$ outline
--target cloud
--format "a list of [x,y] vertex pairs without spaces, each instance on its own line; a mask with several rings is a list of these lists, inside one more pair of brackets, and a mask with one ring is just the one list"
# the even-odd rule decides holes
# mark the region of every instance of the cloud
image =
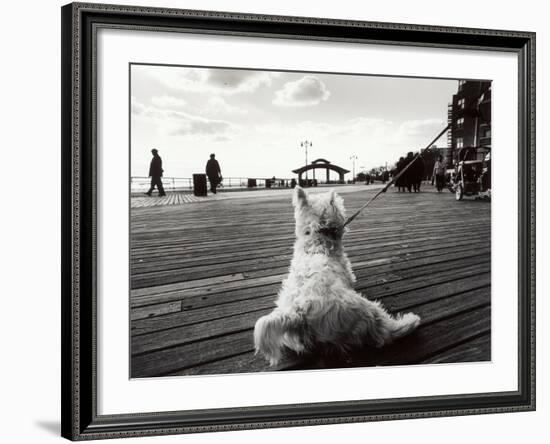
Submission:
[[326,139],[347,138],[351,137],[358,138],[363,141],[381,137],[389,138],[395,134],[397,127],[395,123],[391,121],[379,118],[356,117],[337,123],[332,122],[307,120],[289,124],[282,125],[278,123],[269,123],[254,126],[255,130],[271,137],[288,137],[314,139]]
[[[220,136],[236,129],[236,126],[226,120],[211,119],[201,116],[193,115],[182,111],[171,109],[163,109],[152,106],[145,106],[132,97],[132,114],[136,117],[142,119],[149,119],[154,121],[157,127],[166,129],[169,135],[180,136],[194,135],[205,136]],[[157,100],[157,104],[166,100]],[[169,98],[167,102],[173,102]]]
[[[398,128],[398,136],[404,138],[412,138],[423,137],[431,135],[435,136],[445,127],[446,123],[441,119],[433,119],[415,120],[404,121]],[[428,143],[429,139],[425,142]]]
[[207,71],[207,75],[204,83],[210,87],[226,93],[247,92],[253,92],[262,86],[271,86],[273,78],[278,77],[278,73],[263,72],[239,70],[212,69]]
[[229,122],[221,120],[214,120],[196,117],[197,116],[182,116],[175,127],[170,132],[171,135],[213,135],[219,138],[219,134],[227,132],[231,128],[231,124]]
[[[358,155],[361,160],[359,166],[372,167],[394,162],[409,151],[416,151],[426,146],[441,130],[446,123],[441,119],[434,118],[419,120],[396,121],[388,119],[363,116],[359,116],[337,122],[337,121],[306,120],[298,122],[283,124],[276,122],[255,126],[251,129],[264,140],[273,141],[269,148],[278,148],[282,146],[298,148],[302,140],[313,140],[313,148],[308,152],[312,158],[325,157],[337,164],[345,164],[351,154]],[[438,143],[446,144],[444,139]]]
[[209,99],[206,103],[206,107],[202,110],[202,114],[208,114],[212,115],[227,114],[235,115],[238,114],[240,115],[249,113],[247,109],[231,105],[224,99],[222,97],[214,96]]
[[179,109],[184,109],[188,108],[188,104],[185,100],[175,97],[167,95],[161,96],[156,96],[151,99],[151,101],[155,106],[160,108]]
[[131,98],[131,113],[134,115],[141,115],[145,112],[146,108],[144,105],[137,101],[137,100],[133,95]]
[[347,120],[340,125],[335,125],[332,129],[332,133],[335,135],[353,135],[364,134],[373,137],[385,136],[387,137],[395,131],[395,127],[393,122],[382,118],[376,118],[358,117]]
[[197,93],[213,93],[221,95],[230,95],[240,93],[252,93],[262,87],[269,87],[274,79],[281,74],[273,72],[252,71],[233,69],[180,68],[164,69],[160,67],[156,69],[140,70],[133,71],[132,82],[144,88],[151,88],[162,89],[164,94],[176,96],[183,91]]
[[[205,116],[234,115],[243,115],[248,113],[247,109],[231,105],[223,97],[215,96],[211,96],[207,101],[201,100],[200,105],[190,105],[187,101],[175,96],[165,94],[161,96],[155,96],[150,99],[155,108],[166,112],[175,111],[184,111],[193,114]],[[145,107],[137,105],[135,114],[143,113]]]
[[275,92],[275,97],[272,103],[278,106],[294,107],[307,106],[315,106],[328,99],[330,94],[326,86],[317,76],[307,75],[298,80],[285,83],[282,89]]
[[226,136],[217,136],[212,140],[215,142],[226,142],[231,140],[231,138]]

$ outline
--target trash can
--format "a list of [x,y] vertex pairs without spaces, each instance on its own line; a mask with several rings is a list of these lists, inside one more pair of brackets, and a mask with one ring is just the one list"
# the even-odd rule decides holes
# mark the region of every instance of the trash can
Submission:
[[206,174],[193,174],[193,192],[195,196],[207,196],[207,181]]

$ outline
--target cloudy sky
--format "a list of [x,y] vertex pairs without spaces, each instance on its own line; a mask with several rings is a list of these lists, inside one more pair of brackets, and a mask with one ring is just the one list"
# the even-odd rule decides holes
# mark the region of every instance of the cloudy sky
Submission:
[[[210,153],[215,153],[220,163],[224,177],[294,177],[290,170],[305,165],[305,154],[299,143],[305,140],[314,142],[308,153],[308,161],[324,158],[351,171],[352,167],[351,155],[357,156],[356,171],[391,163],[408,150],[423,148],[446,124],[447,106],[457,89],[457,80],[419,79],[330,74],[275,72],[229,69],[212,69],[162,66],[131,65],[131,176],[147,176],[151,148],[157,148],[163,160],[165,176],[191,177],[193,173],[202,173]],[[443,135],[438,146],[446,146],[446,139]]]

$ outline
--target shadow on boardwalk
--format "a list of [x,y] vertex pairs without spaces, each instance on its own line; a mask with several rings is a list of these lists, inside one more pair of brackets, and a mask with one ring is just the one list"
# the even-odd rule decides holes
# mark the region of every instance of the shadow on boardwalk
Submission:
[[[201,203],[131,208],[131,377],[248,372],[271,370],[261,356],[254,356],[252,334],[255,320],[273,309],[277,291],[291,261],[294,224],[289,194],[261,194],[253,198],[235,198]],[[430,189],[419,194],[398,193],[392,189],[382,196],[362,215],[355,220],[345,238],[345,246],[357,278],[356,289],[371,299],[380,299],[390,311],[413,311],[421,316],[422,324],[415,334],[379,351],[361,350],[348,362],[296,362],[284,364],[278,369],[460,362],[490,360],[490,283],[490,203],[475,201],[455,201],[452,193],[437,194]],[[374,191],[362,190],[343,194],[348,213],[359,207]]]

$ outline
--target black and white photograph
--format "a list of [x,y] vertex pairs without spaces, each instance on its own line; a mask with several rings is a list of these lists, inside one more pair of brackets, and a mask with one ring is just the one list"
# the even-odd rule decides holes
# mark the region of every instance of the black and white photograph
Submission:
[[342,441],[382,444],[510,444],[543,442],[550,422],[550,385],[540,381],[550,360],[550,304],[546,304],[550,237],[543,234],[550,221],[548,151],[544,149],[550,97],[544,72],[550,65],[550,8],[534,0],[517,3],[465,0],[451,5],[437,0],[390,0],[381,2],[290,0],[132,0],[102,1],[34,0],[4,3],[2,28],[2,147],[6,189],[2,215],[2,443],[58,444],[63,441],[159,444],[338,444]]
[[491,79],[399,77],[339,72],[307,72],[133,63],[129,67],[129,143],[130,283],[130,378],[315,370],[381,366],[438,365],[491,360],[491,251]]

